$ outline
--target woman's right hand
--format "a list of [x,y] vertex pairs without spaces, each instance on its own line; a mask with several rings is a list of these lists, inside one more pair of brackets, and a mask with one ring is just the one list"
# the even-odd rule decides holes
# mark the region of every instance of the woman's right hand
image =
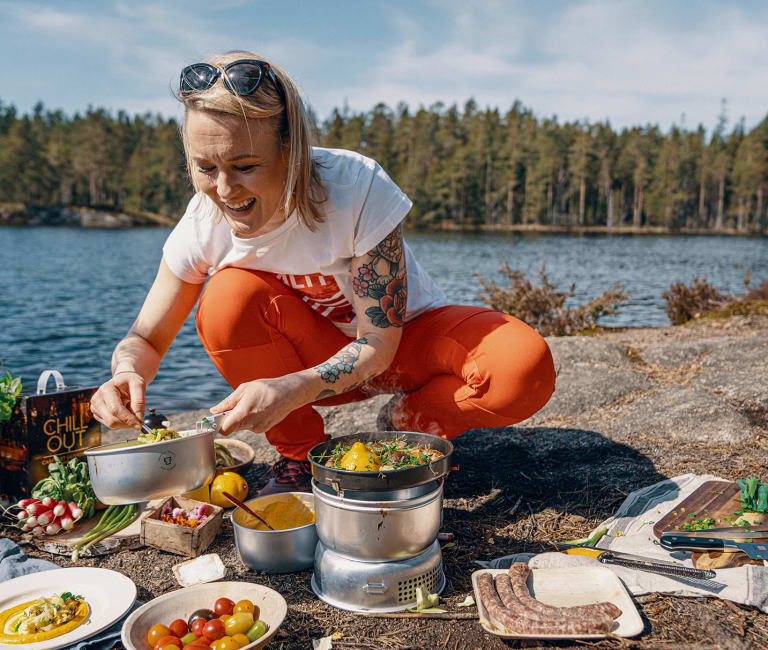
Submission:
[[129,428],[140,429],[144,417],[146,382],[138,372],[122,371],[113,376],[110,380],[101,385],[91,399],[90,409],[96,419],[109,428]]

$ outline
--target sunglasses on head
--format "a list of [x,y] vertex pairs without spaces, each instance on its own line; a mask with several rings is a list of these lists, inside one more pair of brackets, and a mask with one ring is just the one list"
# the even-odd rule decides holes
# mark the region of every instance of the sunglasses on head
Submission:
[[278,90],[281,88],[269,63],[258,60],[249,60],[245,59],[231,62],[223,68],[225,75],[221,69],[207,63],[198,63],[187,66],[181,71],[179,88],[180,94],[185,96],[195,92],[207,90],[221,77],[225,88],[234,95],[251,95],[257,90],[266,74]]

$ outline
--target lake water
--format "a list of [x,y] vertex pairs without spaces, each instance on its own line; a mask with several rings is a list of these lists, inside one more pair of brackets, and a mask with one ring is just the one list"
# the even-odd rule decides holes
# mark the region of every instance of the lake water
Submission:
[[[26,393],[34,390],[39,373],[46,368],[58,368],[69,385],[97,385],[108,379],[112,348],[130,327],[154,277],[168,229],[90,230],[76,228],[0,227],[0,359],[14,376],[21,374]],[[749,269],[755,286],[768,278],[768,243],[765,239],[712,236],[590,236],[451,233],[409,233],[407,239],[419,260],[455,304],[482,304],[476,295],[480,287],[472,273],[493,277],[504,259],[534,281],[543,261],[549,280],[564,290],[576,283],[574,303],[589,300],[619,281],[634,293],[630,303],[616,316],[601,321],[604,325],[653,326],[668,324],[661,293],[676,281],[690,282],[694,276],[704,277],[723,293],[744,293],[743,275]],[[210,407],[229,393],[229,388],[219,376],[198,341],[191,315],[161,366],[148,392],[148,405],[167,413]]]

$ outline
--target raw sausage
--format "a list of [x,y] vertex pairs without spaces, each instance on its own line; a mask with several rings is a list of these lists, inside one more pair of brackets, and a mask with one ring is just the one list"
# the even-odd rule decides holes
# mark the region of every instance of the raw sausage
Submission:
[[598,612],[584,614],[579,612],[572,613],[570,608],[554,608],[560,611],[553,615],[543,614],[525,606],[514,593],[509,576],[504,574],[499,574],[494,577],[497,592],[504,606],[512,612],[522,618],[547,622],[569,620],[583,621],[595,625],[606,624],[609,630],[612,626],[612,619],[609,615]]
[[517,616],[503,605],[494,585],[494,581],[488,573],[483,573],[477,578],[481,601],[492,621],[496,626],[515,634],[543,634],[566,635],[601,634],[608,632],[612,628],[612,623],[605,620],[599,623],[584,620],[563,618],[539,619],[524,618]]
[[614,619],[621,615],[621,610],[613,604],[608,602],[570,607],[556,607],[542,603],[531,596],[527,586],[527,579],[531,570],[526,564],[517,562],[510,566],[508,573],[514,594],[524,605],[541,614],[553,616],[578,616],[582,617],[602,614]]

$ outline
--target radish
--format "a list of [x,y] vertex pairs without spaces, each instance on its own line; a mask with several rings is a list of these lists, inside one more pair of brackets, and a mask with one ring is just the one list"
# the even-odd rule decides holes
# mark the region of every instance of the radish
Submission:
[[75,522],[71,516],[67,512],[60,517],[60,523],[63,530],[70,530],[74,528]]
[[25,508],[30,515],[38,516],[44,512],[51,509],[47,506],[43,505],[40,501],[29,505]]
[[83,512],[81,508],[74,502],[70,502],[67,507],[71,516],[74,521],[78,521],[83,516]]
[[38,525],[39,526],[35,526],[32,530],[32,533],[36,536],[41,536],[45,533],[43,527]]
[[33,528],[34,527],[38,525],[37,518],[34,516],[30,516],[26,519],[25,524]]
[[26,522],[23,522],[25,523],[21,526],[21,529],[23,532],[27,532],[33,529],[35,527],[30,525]]
[[39,500],[38,499],[30,498],[26,498],[28,499],[23,499],[19,501],[16,505],[18,507],[24,509],[31,504],[39,502]]
[[67,512],[67,503],[64,501],[58,501],[58,502],[53,509],[54,514],[58,517],[62,515]]
[[28,512],[27,514],[26,510],[23,510],[18,513],[17,514],[16,516],[18,520],[23,520],[27,518],[28,516]]
[[44,506],[51,508],[55,503],[54,499],[51,497],[44,497],[41,502]]
[[61,531],[62,529],[60,525],[60,519],[57,517],[50,523],[46,527],[44,532],[48,535],[55,535]]
[[52,510],[48,510],[37,516],[37,523],[41,526],[46,526],[54,520],[55,516]]

